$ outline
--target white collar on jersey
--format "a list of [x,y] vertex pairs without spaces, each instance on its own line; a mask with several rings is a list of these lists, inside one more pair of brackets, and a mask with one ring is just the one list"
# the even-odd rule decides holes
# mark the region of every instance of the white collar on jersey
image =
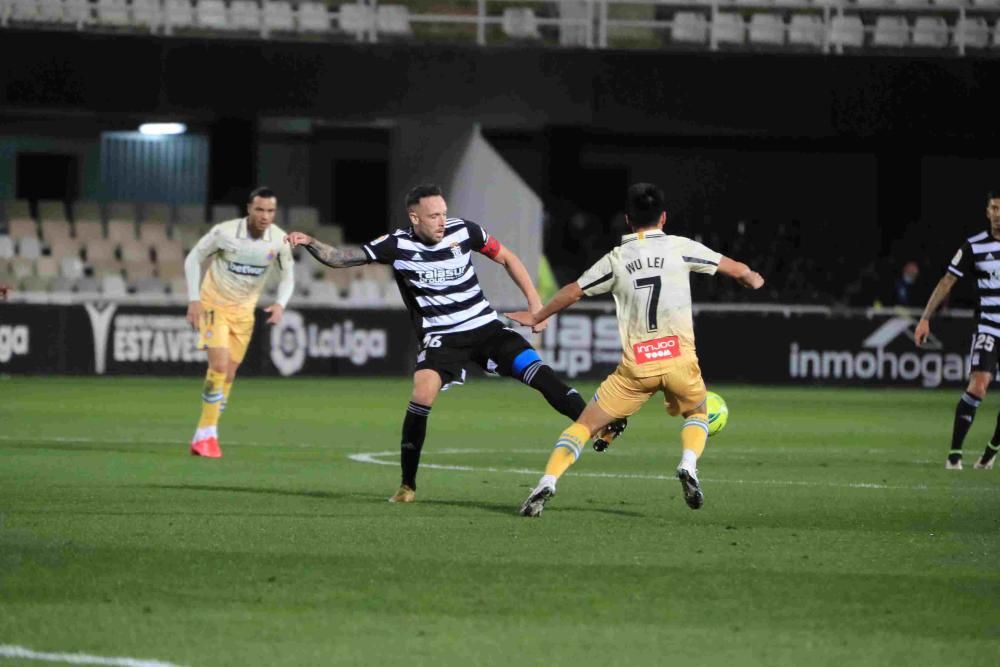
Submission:
[[622,236],[621,240],[621,244],[636,240],[641,240],[646,238],[665,237],[666,235],[662,230],[658,229],[652,230],[645,230],[628,234]]

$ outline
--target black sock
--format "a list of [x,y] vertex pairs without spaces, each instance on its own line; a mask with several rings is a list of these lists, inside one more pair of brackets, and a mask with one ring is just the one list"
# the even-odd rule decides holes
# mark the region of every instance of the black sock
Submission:
[[524,383],[540,392],[554,409],[575,422],[586,407],[586,403],[576,390],[561,381],[550,367],[540,362],[536,361],[524,369],[519,379]]
[[411,401],[408,405],[402,428],[401,451],[402,484],[416,490],[415,481],[421,453],[425,438],[427,422],[431,408]]
[[961,397],[956,407],[951,448],[948,459],[952,463],[956,463],[961,459],[963,442],[973,422],[978,407],[982,399],[968,392],[964,392]]

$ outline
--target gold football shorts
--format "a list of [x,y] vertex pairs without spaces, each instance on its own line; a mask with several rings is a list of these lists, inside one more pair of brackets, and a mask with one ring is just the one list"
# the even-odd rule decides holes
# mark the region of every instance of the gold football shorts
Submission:
[[252,335],[254,323],[254,315],[253,311],[215,306],[203,302],[203,309],[199,327],[200,334],[199,338],[198,349],[217,348],[228,348],[230,358],[237,363],[242,362],[247,350]]
[[662,391],[664,395],[664,404],[668,413],[673,416],[692,410],[706,401],[706,389],[696,355],[690,354],[681,357],[671,364],[669,370],[661,375],[639,378],[626,374],[620,366],[604,380],[597,391],[597,402],[603,411],[615,418],[624,418],[632,416],[657,392]]

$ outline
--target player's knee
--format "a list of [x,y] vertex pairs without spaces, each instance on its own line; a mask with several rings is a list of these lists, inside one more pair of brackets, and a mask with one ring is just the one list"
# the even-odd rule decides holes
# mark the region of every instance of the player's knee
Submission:
[[514,359],[510,369],[512,376],[528,384],[530,384],[534,374],[538,368],[542,366],[542,361],[536,350],[532,348],[527,348],[519,353]]

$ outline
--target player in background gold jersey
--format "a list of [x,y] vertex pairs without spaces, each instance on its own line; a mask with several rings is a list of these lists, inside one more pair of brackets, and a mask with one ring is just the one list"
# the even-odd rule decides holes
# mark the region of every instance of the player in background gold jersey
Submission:
[[695,348],[689,277],[690,272],[728,275],[748,288],[759,289],[764,283],[762,276],[743,263],[728,258],[689,238],[664,234],[662,229],[666,221],[665,197],[659,186],[639,182],[628,189],[626,220],[633,232],[622,237],[621,244],[605,255],[574,283],[564,286],[541,310],[507,313],[510,318],[526,326],[535,326],[586,296],[611,292],[615,299],[623,354],[619,366],[603,383],[580,417],[558,437],[542,478],[520,509],[523,516],[539,516],[547,500],[555,495],[557,479],[579,458],[586,440],[613,420],[632,416],[653,394],[663,391],[667,413],[685,417],[681,432],[682,456],[677,472],[688,506],[698,510],[705,500],[698,480],[696,464],[705,447],[708,431],[705,384],[702,378]]
[[[249,194],[246,217],[227,221],[215,225],[188,254],[184,264],[189,296],[187,321],[200,332],[199,349],[207,349],[208,366],[202,394],[202,411],[191,445],[191,455],[215,458],[221,457],[217,429],[220,413],[228,399],[237,370],[245,355],[253,331],[254,311],[272,268],[281,271],[276,302],[266,308],[269,325],[278,323],[294,290],[293,260],[290,246],[284,242],[285,233],[274,224],[277,202],[275,193],[267,188],[258,188]],[[210,258],[209,266],[202,281],[201,265]]]

